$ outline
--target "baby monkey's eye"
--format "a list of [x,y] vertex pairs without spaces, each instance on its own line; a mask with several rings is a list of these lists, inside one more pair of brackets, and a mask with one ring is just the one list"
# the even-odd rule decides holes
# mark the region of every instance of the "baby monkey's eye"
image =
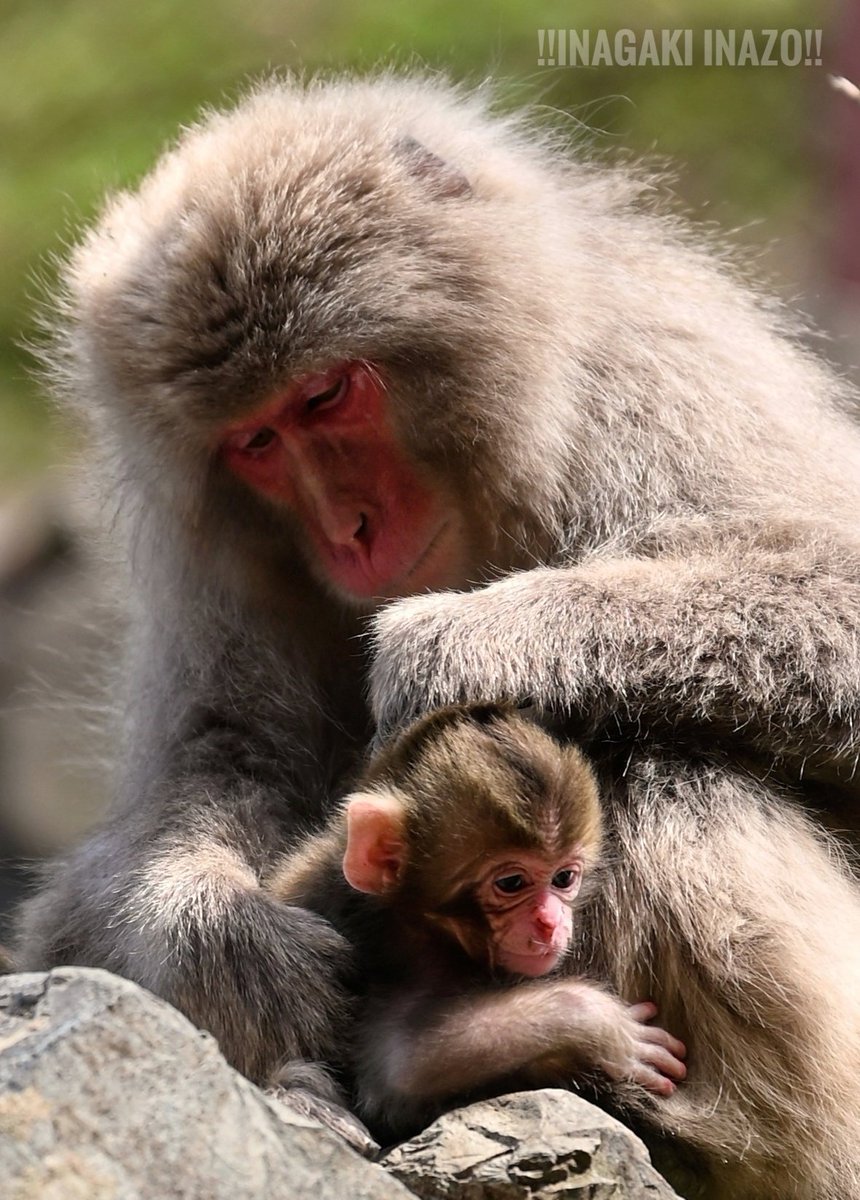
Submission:
[[577,873],[576,868],[565,868],[557,872],[553,877],[552,882],[552,886],[560,890],[566,890],[574,883],[577,877]]
[[525,878],[522,874],[511,874],[495,880],[493,885],[496,890],[505,895],[512,895],[522,890],[527,886],[527,882]]

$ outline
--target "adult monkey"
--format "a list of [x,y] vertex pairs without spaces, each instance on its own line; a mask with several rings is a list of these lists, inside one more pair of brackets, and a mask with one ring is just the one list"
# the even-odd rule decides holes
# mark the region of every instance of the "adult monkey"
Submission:
[[[106,966],[148,985],[212,1031],[237,1067],[263,1081],[281,1057],[336,1055],[344,947],[322,921],[268,897],[258,884],[286,840],[318,820],[372,731],[363,696],[369,666],[381,732],[439,702],[509,695],[568,713],[599,769],[620,862],[595,919],[605,975],[622,996],[649,994],[690,1049],[690,1088],[702,1088],[702,1122],[679,1132],[704,1150],[729,1195],[860,1196],[857,1118],[849,1112],[858,1062],[856,897],[835,864],[795,851],[788,880],[780,846],[798,846],[770,778],[849,780],[857,755],[859,544],[854,525],[860,464],[857,432],[837,409],[848,398],[829,372],[795,345],[782,315],[746,290],[683,225],[643,210],[644,185],[626,173],[570,162],[551,139],[433,81],[385,79],[268,87],[186,134],[133,196],[119,196],[71,259],[54,361],[62,390],[94,424],[128,540],[134,608],[128,745],[119,801],[107,825],[54,873],[23,916],[22,954],[28,966],[74,961]],[[739,1095],[731,1088],[731,1029],[760,1023],[763,1055],[783,1055],[787,1085],[779,1094]],[[794,1105],[798,1150],[781,1179],[759,1131]],[[725,1056],[725,1075],[696,1079],[696,1054],[712,1037]],[[376,616],[373,666],[359,636],[381,599],[398,600]],[[747,914],[772,934],[745,940]],[[727,754],[738,769],[713,773],[710,758]]]

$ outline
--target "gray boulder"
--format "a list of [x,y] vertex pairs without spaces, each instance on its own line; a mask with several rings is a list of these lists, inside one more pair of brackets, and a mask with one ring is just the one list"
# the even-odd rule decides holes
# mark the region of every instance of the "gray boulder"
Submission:
[[353,1145],[372,1155],[376,1148],[360,1124],[336,1106],[317,1103],[312,1096],[289,1091],[282,1100],[266,1095],[230,1068],[210,1036],[197,1030],[176,1010],[133,984],[102,971],[66,967],[49,973],[0,976],[0,1194],[4,1200],[406,1200],[411,1194],[430,1200],[605,1200],[670,1200],[675,1194],[651,1166],[644,1146],[630,1131],[583,1100],[563,1090],[523,1093],[463,1108],[441,1118],[419,1136],[389,1152],[378,1166],[354,1151]]
[[382,1159],[383,1164],[423,1200],[571,1200],[673,1200],[677,1195],[652,1167],[645,1146],[630,1130],[597,1108],[563,1089],[514,1094],[447,1113],[415,1139],[396,1148]]
[[344,1141],[312,1119],[271,1100],[227,1065],[211,1036],[197,1030],[173,1008],[134,985],[102,971],[67,968],[44,973],[0,977],[0,1192],[5,1200],[315,1200],[405,1200],[410,1193],[392,1177],[354,1152]]

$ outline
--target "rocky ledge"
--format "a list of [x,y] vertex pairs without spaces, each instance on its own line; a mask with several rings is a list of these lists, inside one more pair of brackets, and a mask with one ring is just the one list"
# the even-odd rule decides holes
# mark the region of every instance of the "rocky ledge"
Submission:
[[669,1200],[676,1195],[651,1166],[644,1146],[628,1129],[573,1094],[554,1090],[510,1095],[450,1112],[415,1138],[381,1156],[345,1114],[325,1114],[322,1123],[299,1095],[287,1100],[264,1094],[229,1067],[210,1036],[197,1030],[174,1009],[133,984],[102,971],[69,968],[0,977],[0,1176],[4,1200],[302,1200],[394,1200],[414,1196],[437,1200]]

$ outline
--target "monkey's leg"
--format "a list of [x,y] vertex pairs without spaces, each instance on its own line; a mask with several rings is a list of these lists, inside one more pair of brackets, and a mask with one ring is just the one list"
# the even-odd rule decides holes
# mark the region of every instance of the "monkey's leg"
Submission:
[[740,773],[704,764],[677,763],[655,756],[634,758],[622,780],[608,771],[604,787],[616,841],[607,887],[597,899],[594,954],[603,957],[608,979],[622,996],[650,995],[657,1003],[662,1021],[688,1044],[688,1079],[670,1099],[654,1101],[652,1112],[664,1131],[699,1149],[713,1176],[706,1195],[727,1200],[851,1200],[860,1197],[860,1104],[856,1101],[860,1064],[860,905],[857,887],[832,845],[795,806]]
[[65,963],[104,967],[137,982],[175,1005],[200,1027],[212,1032],[228,1060],[247,1077],[266,1084],[283,1060],[300,1058],[329,1062],[337,1061],[339,1033],[349,1021],[346,993],[341,983],[350,958],[346,943],[322,917],[278,902],[260,888],[250,860],[249,834],[209,810],[202,821],[186,813],[184,825],[165,836],[158,825],[130,840],[126,820],[107,826],[67,862],[54,867],[43,890],[22,911],[18,958],[22,969],[41,969]]

